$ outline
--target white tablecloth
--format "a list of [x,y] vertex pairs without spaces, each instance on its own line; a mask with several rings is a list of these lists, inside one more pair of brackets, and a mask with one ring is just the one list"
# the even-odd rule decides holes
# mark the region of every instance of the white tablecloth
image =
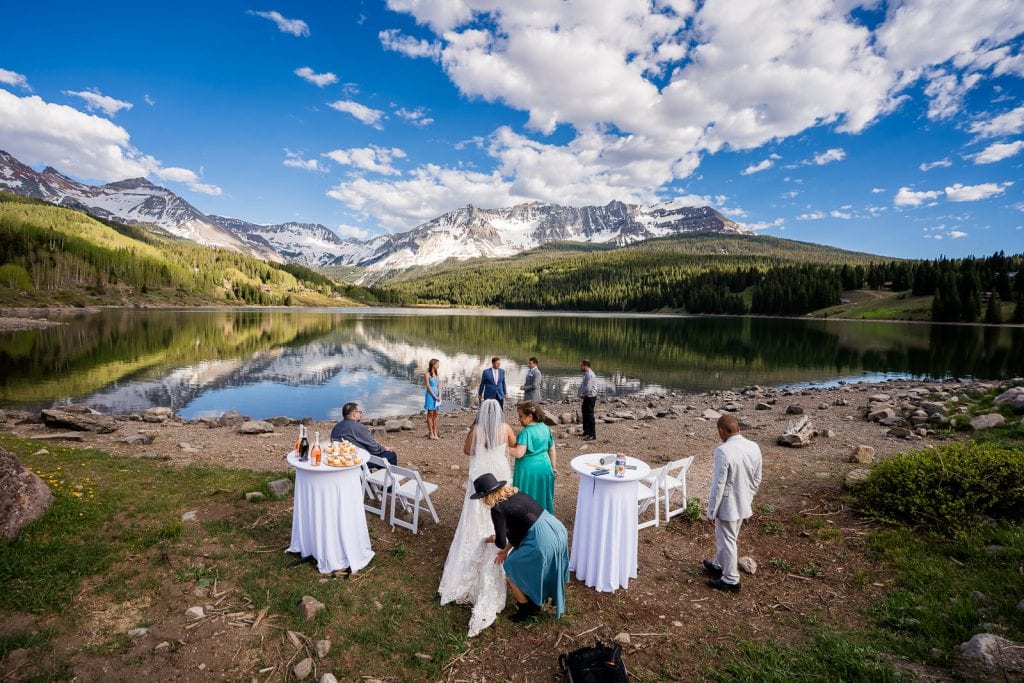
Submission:
[[[319,571],[324,574],[348,568],[354,573],[365,567],[374,556],[370,541],[364,509],[360,466],[338,468],[325,465],[314,466],[309,462],[299,462],[294,451],[288,454],[287,461],[296,471],[291,542],[287,552],[300,553],[302,557],[316,557]],[[356,453],[365,461],[369,454],[359,448]]]
[[[589,587],[601,592],[612,592],[619,588],[628,588],[629,579],[637,577],[638,515],[637,482],[650,473],[650,466],[634,457],[626,457],[627,465],[634,465],[637,469],[627,469],[623,478],[614,477],[613,454],[603,453],[577,455],[570,464],[580,477],[579,488],[570,559],[570,570]],[[596,465],[608,468],[609,474],[597,476],[591,474]],[[607,465],[599,465],[602,458],[607,461]]]

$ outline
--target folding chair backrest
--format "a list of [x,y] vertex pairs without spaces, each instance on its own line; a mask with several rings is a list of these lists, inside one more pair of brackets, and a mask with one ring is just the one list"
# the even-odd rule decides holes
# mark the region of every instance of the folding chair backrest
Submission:
[[[664,466],[665,477],[662,483],[661,492],[665,499],[665,518],[667,523],[674,516],[685,513],[687,505],[687,489],[686,478],[688,469],[694,460],[694,456],[689,456],[671,462]],[[676,490],[681,498],[681,504],[673,508],[671,503]]]
[[659,525],[659,494],[665,474],[664,468],[657,468],[642,480],[637,482],[638,518],[646,513],[653,503],[654,511],[653,518],[645,521],[638,521],[638,529]]
[[[428,511],[436,524],[440,522],[430,498],[430,493],[437,490],[437,485],[422,480],[418,471],[389,463],[387,467],[393,480],[407,479],[400,485],[395,486],[390,505],[390,521],[392,526],[398,525],[412,530],[414,534],[418,532],[419,513],[421,509]],[[404,511],[411,511],[413,518],[411,523],[396,515],[396,501],[401,502]]]
[[383,520],[386,513],[388,497],[387,488],[390,477],[386,469],[376,470],[384,473],[383,477],[378,478],[369,470],[367,461],[363,461],[361,465],[361,475],[364,498],[364,508],[367,512],[371,512]]

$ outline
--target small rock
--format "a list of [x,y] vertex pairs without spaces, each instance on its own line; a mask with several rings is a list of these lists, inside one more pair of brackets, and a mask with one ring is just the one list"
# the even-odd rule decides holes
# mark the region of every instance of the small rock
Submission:
[[296,680],[304,680],[313,673],[313,666],[314,664],[312,658],[306,657],[293,666],[292,673]]
[[262,492],[255,491],[253,492],[247,492],[245,495],[245,499],[249,502],[257,502],[263,500],[265,497]]
[[326,639],[316,640],[315,647],[316,653],[318,658],[322,659],[326,657],[330,650],[332,644],[330,640]]
[[44,448],[42,448],[33,453],[33,456],[38,456],[49,455],[49,451]]
[[171,643],[168,641],[162,641],[153,648],[153,653],[160,653],[164,652],[169,651],[171,647]]
[[148,628],[139,627],[131,629],[127,633],[128,638],[138,638],[146,636],[148,633]]
[[418,652],[414,654],[417,658],[423,661],[432,661],[433,657],[431,655],[424,653]]
[[382,611],[383,609],[383,605],[378,600],[374,600],[373,603],[374,608],[378,611]]
[[165,407],[153,407],[145,410],[142,415],[142,421],[149,423],[162,423],[166,422],[174,417],[174,412],[171,408]]
[[887,402],[891,400],[891,396],[887,394],[880,393],[869,396],[867,400],[870,403],[883,403]]
[[205,617],[205,612],[203,606],[191,606],[186,611],[186,616],[191,619],[195,620],[200,619]]
[[771,405],[765,402],[758,402],[755,406],[755,410],[771,410]]
[[219,424],[224,427],[235,427],[240,425],[248,419],[240,414],[237,410],[233,409],[221,415],[218,421]]
[[804,414],[804,410],[801,406],[797,405],[791,405],[786,408],[786,415],[800,415]]
[[621,645],[629,645],[631,642],[631,637],[629,633],[625,632],[621,632],[613,637],[613,641]]
[[976,590],[971,592],[971,597],[975,602],[984,603],[989,602],[989,597],[981,591]]
[[299,606],[299,613],[307,621],[315,617],[321,610],[325,609],[325,605],[311,596],[307,595],[302,597]]
[[848,488],[854,488],[864,483],[870,474],[870,470],[857,468],[859,469],[854,469],[847,473],[845,480],[845,483]]
[[737,561],[738,568],[745,573],[752,575],[756,574],[758,567],[757,563],[751,556],[744,556]]
[[886,433],[887,436],[898,438],[905,438],[910,437],[912,433],[909,429],[902,427],[891,427]]
[[275,426],[266,421],[260,420],[250,420],[239,425],[237,432],[244,435],[275,433]]
[[276,427],[283,427],[288,426],[292,424],[292,418],[285,416],[277,416],[267,420]]
[[155,439],[155,435],[146,433],[139,432],[139,433],[129,435],[119,439],[119,442],[128,444],[129,445],[149,445],[153,443]]
[[1019,644],[1002,637],[989,633],[981,633],[974,636],[968,641],[960,645],[954,657],[954,670],[967,680],[986,681],[1007,681],[1020,680],[1024,675],[1024,648]]
[[[319,680],[319,683],[338,683],[336,677],[332,673],[326,672],[321,677]],[[365,678],[363,683],[370,683]]]
[[722,415],[717,411],[710,409],[705,409],[702,413],[702,417],[708,420],[718,420]]
[[183,442],[178,444],[178,448],[184,452],[188,454],[192,454],[200,452],[201,450],[187,443]]
[[859,445],[854,448],[849,461],[860,464],[871,464],[874,460],[874,454],[875,450],[873,447],[865,445]]
[[457,464],[451,464],[449,468],[453,471],[457,471],[461,469],[461,466]]
[[561,424],[568,424],[574,422],[574,415],[571,413],[561,413],[558,417],[558,422]]
[[197,517],[197,511],[193,510],[185,513],[180,517],[181,521],[186,522],[191,522],[196,521]]
[[1005,423],[1005,419],[1000,413],[989,413],[991,414],[980,415],[974,418],[970,422],[970,427],[974,430],[980,430],[1003,426]]
[[293,485],[290,479],[278,479],[280,480],[275,480],[268,483],[268,487],[272,493],[274,495],[279,498],[288,494],[292,491]]

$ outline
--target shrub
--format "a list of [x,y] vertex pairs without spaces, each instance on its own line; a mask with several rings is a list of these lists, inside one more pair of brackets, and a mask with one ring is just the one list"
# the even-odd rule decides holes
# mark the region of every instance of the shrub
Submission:
[[863,512],[879,520],[913,526],[931,527],[940,531],[967,530],[983,516],[1005,519],[1021,519],[1024,515],[1024,449],[972,442],[900,454],[877,465],[857,492],[858,502]]
[[20,265],[8,263],[0,266],[0,286],[8,287],[15,290],[29,292],[34,289],[32,281],[30,276],[26,269]]

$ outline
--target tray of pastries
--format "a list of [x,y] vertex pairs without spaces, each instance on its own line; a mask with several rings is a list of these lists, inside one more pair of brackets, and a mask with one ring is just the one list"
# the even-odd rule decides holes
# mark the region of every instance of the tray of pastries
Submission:
[[356,447],[350,442],[344,440],[340,442],[333,442],[324,447],[325,463],[333,467],[351,467],[361,464],[361,459],[357,454]]

